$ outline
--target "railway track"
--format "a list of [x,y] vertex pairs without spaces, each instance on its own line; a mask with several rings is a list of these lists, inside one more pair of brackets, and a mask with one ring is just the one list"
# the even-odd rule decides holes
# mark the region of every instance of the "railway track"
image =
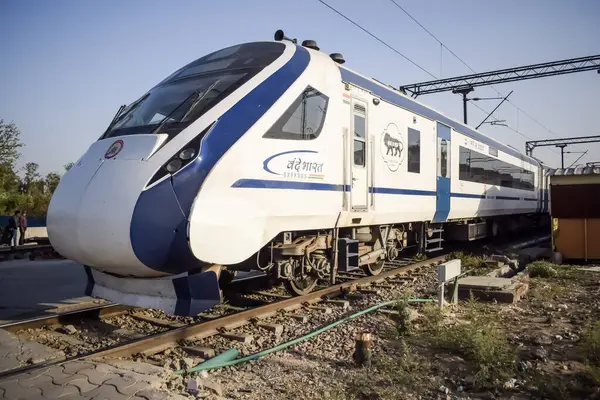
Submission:
[[[321,288],[304,296],[290,297],[276,290],[260,290],[253,287],[246,293],[235,289],[238,296],[232,299],[233,304],[224,304],[216,311],[201,314],[197,317],[176,317],[157,314],[155,310],[145,310],[119,305],[109,304],[47,317],[42,317],[14,323],[0,327],[16,334],[84,320],[82,326],[97,324],[114,327],[128,327],[128,321],[144,322],[143,333],[126,331],[124,337],[112,344],[104,344],[98,349],[87,349],[64,359],[31,365],[0,373],[0,378],[48,366],[76,360],[111,358],[140,358],[152,362],[152,357],[160,353],[167,354],[172,350],[184,358],[186,344],[221,337],[231,341],[243,339],[245,333],[235,334],[239,330],[265,329],[274,333],[277,329],[276,325],[292,326],[295,321],[300,321],[299,329],[294,330],[295,335],[304,329],[307,316],[302,314],[302,309],[317,311],[329,308],[347,308],[353,294],[362,293],[367,296],[377,297],[379,290],[403,290],[419,277],[414,273],[424,268],[433,278],[435,270],[432,266],[445,260],[450,250],[437,257],[418,262],[408,259],[388,263],[378,276],[366,276],[362,273],[339,273],[337,284]],[[354,302],[351,307],[364,307],[366,303]],[[336,314],[342,317],[343,311]],[[277,324],[269,323],[275,319]]]
[[[306,305],[314,306],[318,303],[325,302],[350,293],[363,291],[369,294],[369,286],[381,284],[392,278],[406,274],[432,264],[441,262],[445,259],[445,255],[428,260],[411,264],[392,262],[378,276],[361,276],[357,274],[340,274],[342,282],[302,296],[285,298],[285,296],[261,291],[252,294],[273,299],[270,303],[254,307],[224,306],[227,315],[220,316],[207,314],[201,314],[198,322],[182,323],[175,319],[171,321],[144,315],[138,310],[132,307],[110,304],[53,316],[36,318],[17,322],[0,327],[14,333],[68,323],[85,318],[101,321],[111,318],[121,318],[125,316],[138,319],[161,327],[162,331],[149,335],[144,335],[93,351],[59,360],[30,365],[0,373],[1,378],[69,361],[91,359],[130,357],[136,355],[151,355],[176,347],[182,341],[203,339],[236,329],[252,323],[259,323],[284,311],[292,320],[295,311]],[[370,289],[371,295],[374,289]]]

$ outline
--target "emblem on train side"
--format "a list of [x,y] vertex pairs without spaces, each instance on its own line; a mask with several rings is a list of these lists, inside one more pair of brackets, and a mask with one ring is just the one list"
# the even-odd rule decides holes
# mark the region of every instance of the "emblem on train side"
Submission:
[[124,146],[124,142],[122,140],[118,140],[114,142],[113,142],[106,152],[104,157],[106,158],[104,159],[109,159],[114,157],[121,151]]
[[263,169],[271,174],[278,175],[288,178],[316,180],[320,180],[324,179],[324,163],[317,151],[311,150],[292,150],[272,155],[263,161]]
[[402,163],[405,155],[404,146],[402,135],[398,127],[394,123],[390,123],[384,130],[381,135],[380,151],[385,164],[387,165],[388,169],[393,172],[397,171],[399,167]]

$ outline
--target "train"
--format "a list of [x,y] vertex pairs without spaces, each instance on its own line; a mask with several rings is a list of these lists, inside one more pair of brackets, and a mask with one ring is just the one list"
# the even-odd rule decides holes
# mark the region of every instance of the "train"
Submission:
[[300,43],[277,31],[273,40],[242,43],[209,53],[177,70],[126,107],[122,107],[106,129],[61,180],[49,204],[47,223],[49,240],[60,254],[84,266],[88,279],[86,294],[127,305],[159,309],[174,315],[196,315],[222,302],[223,286],[232,281],[240,271],[260,271],[283,284],[293,296],[311,292],[319,282],[333,282],[337,273],[362,270],[374,276],[411,246],[421,253],[439,251],[447,240],[477,240],[539,223],[549,210],[543,163],[423,104],[392,87],[349,69],[341,53],[324,54],[313,39]]

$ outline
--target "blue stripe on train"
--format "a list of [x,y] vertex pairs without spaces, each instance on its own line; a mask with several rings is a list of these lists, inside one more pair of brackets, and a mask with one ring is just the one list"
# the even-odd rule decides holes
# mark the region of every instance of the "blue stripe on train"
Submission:
[[[352,190],[350,185],[337,184],[316,182],[287,181],[279,180],[251,179],[250,178],[240,179],[233,183],[231,187],[236,188],[271,189],[310,190],[339,192]],[[369,193],[416,196],[436,196],[436,191],[423,190],[382,187],[369,187]],[[451,193],[450,196],[456,198],[486,199],[485,195],[481,194],[457,193]],[[514,200],[537,201],[537,199],[529,198],[522,199],[518,197],[504,196],[496,196],[495,199],[502,200]]]

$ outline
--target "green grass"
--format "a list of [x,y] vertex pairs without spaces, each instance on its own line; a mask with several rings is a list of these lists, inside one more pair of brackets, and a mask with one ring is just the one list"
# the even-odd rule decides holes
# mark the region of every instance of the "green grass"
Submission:
[[466,303],[465,320],[454,325],[446,326],[439,326],[433,331],[431,339],[433,347],[458,355],[471,362],[476,386],[481,388],[496,387],[514,376],[516,356],[516,352],[508,341],[506,334],[497,324],[488,309],[488,305],[477,303],[473,298]]
[[491,271],[494,267],[489,267],[486,263],[486,258],[481,256],[477,256],[472,254],[467,254],[461,251],[454,251],[447,256],[445,260],[460,259],[461,261],[461,268],[463,271],[472,270],[472,274],[477,274]]
[[586,371],[589,377],[598,385],[600,384],[600,321],[598,321],[588,326],[584,331],[581,341],[581,346],[585,363]]
[[557,271],[552,264],[546,261],[535,261],[527,265],[527,269],[530,277],[552,278],[558,275]]

